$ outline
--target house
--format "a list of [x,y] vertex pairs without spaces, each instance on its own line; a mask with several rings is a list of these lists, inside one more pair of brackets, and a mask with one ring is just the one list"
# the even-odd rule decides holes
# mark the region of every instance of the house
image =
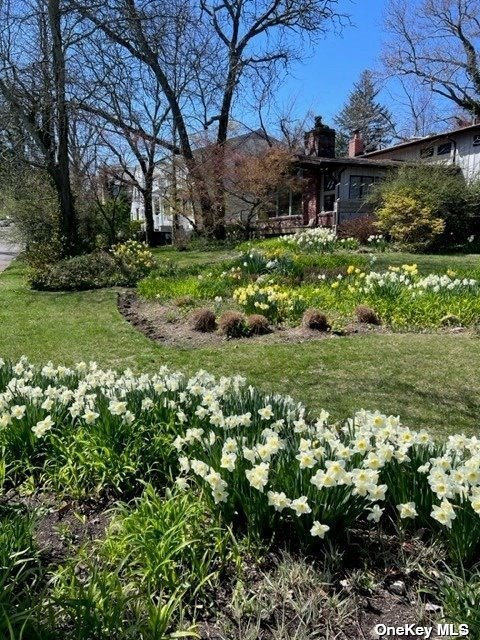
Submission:
[[339,158],[335,157],[335,130],[322,123],[322,118],[317,116],[313,129],[304,134],[304,149],[295,156],[294,165],[304,178],[305,186],[301,197],[292,198],[292,194],[283,194],[284,206],[279,208],[277,215],[271,215],[268,222],[262,222],[258,225],[265,234],[289,233],[304,227],[329,226],[335,227],[348,220],[372,213],[372,206],[364,199],[371,185],[385,178],[386,174],[399,164],[399,160],[387,158],[367,158],[363,156],[363,142],[357,133],[349,143],[349,157]]
[[295,165],[303,174],[307,184],[300,202],[294,210],[285,206],[276,219],[269,220],[268,225],[263,224],[264,232],[272,234],[290,232],[306,226],[336,226],[351,219],[372,213],[372,206],[365,199],[370,187],[403,163],[432,163],[458,167],[467,182],[480,178],[480,123],[464,125],[453,131],[415,139],[390,147],[364,154],[364,146],[360,135],[355,133],[349,144],[349,156],[342,158],[335,157],[335,131],[322,123],[321,117],[316,117],[314,129],[305,133],[305,149],[295,157]]
[[418,138],[384,149],[363,154],[362,157],[369,160],[388,160],[416,163],[420,162],[431,163],[440,163],[446,165],[457,166],[462,173],[466,181],[469,182],[480,178],[480,123],[462,126],[455,130],[422,138]]
[[[185,233],[191,232],[194,226],[195,218],[195,201],[190,196],[191,191],[188,184],[187,171],[179,155],[159,161],[154,173],[153,202],[154,231],[169,236],[172,232],[172,219],[173,199],[172,194],[175,184],[176,206],[178,214],[178,223]],[[226,143],[228,161],[234,162],[237,156],[241,154],[255,154],[277,142],[273,138],[269,138],[262,130],[255,130],[229,138]],[[243,198],[231,192],[227,194],[225,219],[227,223],[237,220],[245,220],[249,214],[249,205],[248,198]],[[216,176],[215,156],[211,153],[212,145],[204,144],[193,150],[198,162],[203,165],[203,172],[208,182],[214,183]],[[143,222],[145,218],[143,198],[138,188],[133,188],[131,211],[132,220]],[[143,181],[143,176],[139,166],[135,171],[135,177],[140,185]]]
[[[153,209],[154,232],[164,239],[158,242],[162,244],[171,242],[173,223],[173,210],[172,185],[183,176],[174,173],[174,163],[169,159],[158,162],[154,173],[152,205]],[[184,198],[179,198],[176,205],[180,210],[178,217],[178,225],[184,232],[189,233],[192,229],[192,208]],[[143,197],[138,187],[133,187],[131,205],[131,220],[145,223],[145,207]],[[143,185],[144,177],[140,167],[135,167],[135,183]]]
[[[302,194],[288,189],[281,190],[273,196],[272,206],[254,221],[254,226],[263,235],[276,235],[293,232],[304,227],[328,226],[335,227],[352,219],[371,214],[373,210],[366,197],[372,185],[381,180],[403,163],[438,163],[457,166],[467,181],[480,177],[480,124],[468,125],[453,131],[412,140],[381,150],[365,153],[361,136],[356,132],[350,142],[348,157],[335,157],[335,130],[322,123],[322,117],[316,117],[313,128],[304,135],[304,147],[294,157],[293,168],[302,176],[304,185]],[[166,196],[171,182],[171,162],[159,166],[156,178],[155,217],[156,230],[165,231],[171,229],[171,214]],[[273,142],[261,130],[228,139],[229,150],[241,149],[254,153]],[[242,198],[227,199],[226,221],[242,220],[247,213],[243,208]],[[186,230],[190,230],[194,206],[185,199],[183,205],[185,212],[182,224]],[[134,191],[132,206],[132,218],[141,220],[143,215],[141,203]],[[199,147],[195,152],[200,156],[207,147]]]

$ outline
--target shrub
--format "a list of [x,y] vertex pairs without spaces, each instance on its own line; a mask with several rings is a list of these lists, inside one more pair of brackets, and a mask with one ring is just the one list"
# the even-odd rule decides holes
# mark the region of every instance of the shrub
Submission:
[[370,199],[377,207],[378,229],[391,234],[394,240],[402,244],[409,245],[414,249],[432,249],[458,242],[464,242],[469,233],[470,208],[467,204],[468,198],[468,189],[456,168],[448,168],[443,166],[417,165],[401,167],[373,189]]
[[230,337],[240,337],[248,335],[249,329],[244,314],[236,311],[225,311],[220,317],[218,322],[220,334]]
[[342,222],[338,227],[338,234],[339,238],[349,238],[353,237],[363,244],[367,244],[369,238],[377,233],[376,219],[372,216],[367,215]]
[[118,264],[108,253],[101,251],[79,256],[60,261],[52,265],[34,268],[30,270],[28,277],[31,287],[38,290],[61,291],[85,290],[120,285],[127,285],[129,281],[124,274],[119,271]]
[[410,195],[400,192],[387,194],[384,200],[383,205],[377,212],[379,229],[390,234],[393,240],[414,250],[418,251],[432,246],[434,242],[443,232],[445,228],[445,222],[441,217],[437,216],[432,206],[423,203],[419,197]]
[[379,317],[373,309],[365,305],[360,305],[355,309],[355,313],[358,321],[361,323],[376,325],[380,325],[381,321]]
[[28,277],[31,287],[38,290],[63,291],[83,290],[115,286],[132,286],[148,274],[155,265],[155,259],[149,250],[143,245],[135,241],[128,241],[121,245],[116,245],[110,254],[102,250],[66,259],[49,265],[35,266],[31,269]]
[[258,314],[253,314],[248,316],[246,321],[250,334],[255,335],[265,335],[271,332],[268,320],[264,315]]
[[211,332],[215,331],[217,325],[215,313],[209,309],[196,309],[190,317],[190,325],[193,330],[201,332]]
[[302,323],[305,328],[326,332],[331,328],[328,322],[326,315],[318,310],[310,308],[306,310],[303,316]]
[[58,260],[61,255],[60,228],[59,222],[60,218],[58,199],[49,179],[45,173],[36,169],[16,169],[8,174],[2,187],[1,200],[2,214],[12,219],[14,223],[16,233],[26,249],[26,258],[32,267],[42,269]]

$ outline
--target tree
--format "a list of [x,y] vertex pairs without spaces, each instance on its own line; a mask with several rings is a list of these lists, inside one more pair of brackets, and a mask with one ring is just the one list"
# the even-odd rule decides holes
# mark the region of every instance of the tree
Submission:
[[480,63],[479,59],[480,33],[480,0],[391,0],[388,10],[386,24],[391,36],[386,45],[384,59],[387,69],[395,76],[414,76],[438,95],[454,103],[474,116],[480,116]]
[[365,152],[373,151],[388,145],[393,137],[394,129],[391,112],[376,100],[380,90],[375,86],[373,74],[370,70],[364,70],[355,85],[343,108],[333,120],[338,129],[337,144],[337,155],[346,155],[348,150],[348,141],[355,130],[360,132],[365,144]]
[[[194,183],[202,225],[206,233],[221,238],[225,233],[225,194],[223,176],[220,170],[213,192],[208,188],[192,145],[192,136],[200,127],[207,131],[215,128],[215,140],[222,165],[221,155],[225,146],[231,116],[237,98],[250,92],[253,85],[269,83],[296,55],[293,36],[313,38],[327,29],[338,16],[335,0],[259,0],[254,3],[250,0],[173,0],[167,4],[161,0],[140,3],[135,0],[109,0],[101,3],[70,0],[78,14],[153,72],[170,109],[182,157]],[[183,70],[184,82],[175,83],[172,72]]]
[[[81,70],[76,80],[77,89],[75,109],[85,120],[97,129],[99,151],[92,179],[94,183],[99,169],[113,173],[116,180],[136,189],[142,198],[147,243],[152,244],[154,231],[153,200],[157,167],[168,158],[171,165],[178,150],[175,140],[175,133],[168,103],[163,94],[158,80],[149,67],[144,65],[120,46],[110,41],[102,31],[98,30],[78,46],[77,56],[82,60]],[[182,68],[171,69],[172,85],[176,87],[185,79]],[[178,226],[178,218],[174,215],[173,223],[174,233]],[[179,47],[182,33],[171,46]]]
[[293,153],[284,145],[264,137],[259,131],[230,140],[219,155],[217,144],[204,145],[197,153],[202,164],[202,171],[209,185],[214,188],[220,166],[223,173],[223,184],[226,196],[226,223],[231,228],[235,227],[244,237],[249,237],[252,231],[254,222],[260,219],[268,219],[268,215],[276,209],[277,196],[285,194],[288,203],[290,190],[293,196],[299,196],[304,182],[292,169]]
[[14,3],[5,2],[0,5],[0,93],[15,122],[16,131],[22,131],[22,138],[17,140],[16,156],[32,167],[46,171],[57,195],[60,215],[59,228],[62,255],[72,255],[77,249],[77,226],[75,204],[70,178],[69,141],[69,116],[67,102],[66,51],[64,15],[60,0],[19,0]]
[[395,105],[395,138],[400,141],[406,141],[416,137],[423,137],[435,134],[445,123],[446,114],[442,112],[438,98],[431,92],[429,88],[422,84],[415,77],[401,77],[390,80],[388,91],[391,100]]

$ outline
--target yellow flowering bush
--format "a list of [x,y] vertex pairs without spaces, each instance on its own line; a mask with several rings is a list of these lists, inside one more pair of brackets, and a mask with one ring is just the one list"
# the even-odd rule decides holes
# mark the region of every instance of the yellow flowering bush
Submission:
[[400,189],[398,192],[386,194],[382,205],[376,212],[378,219],[377,225],[380,230],[389,234],[394,241],[414,247],[427,247],[433,243],[437,237],[441,235],[445,228],[445,220],[441,218],[435,208],[418,197]]

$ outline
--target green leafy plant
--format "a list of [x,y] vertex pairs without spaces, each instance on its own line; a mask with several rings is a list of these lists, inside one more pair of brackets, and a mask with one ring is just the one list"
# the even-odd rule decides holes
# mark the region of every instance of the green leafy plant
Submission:
[[35,617],[35,607],[38,602],[44,571],[41,565],[38,551],[35,544],[33,531],[34,521],[31,515],[22,513],[11,507],[0,505],[0,638],[37,638],[38,629]]
[[[151,486],[147,486],[142,496],[131,506],[121,505],[117,508],[104,540],[97,543],[94,555],[86,549],[79,551],[78,556],[56,572],[54,580],[53,598],[57,615],[68,624],[74,624],[77,638],[109,638],[114,634],[124,637],[141,637],[165,639],[198,637],[194,624],[184,625],[182,620],[187,611],[191,621],[195,614],[195,604],[208,597],[208,593],[217,582],[225,564],[229,561],[230,536],[214,524],[204,502],[190,492],[177,493],[164,496],[157,494]],[[81,565],[81,575],[77,569]]]

